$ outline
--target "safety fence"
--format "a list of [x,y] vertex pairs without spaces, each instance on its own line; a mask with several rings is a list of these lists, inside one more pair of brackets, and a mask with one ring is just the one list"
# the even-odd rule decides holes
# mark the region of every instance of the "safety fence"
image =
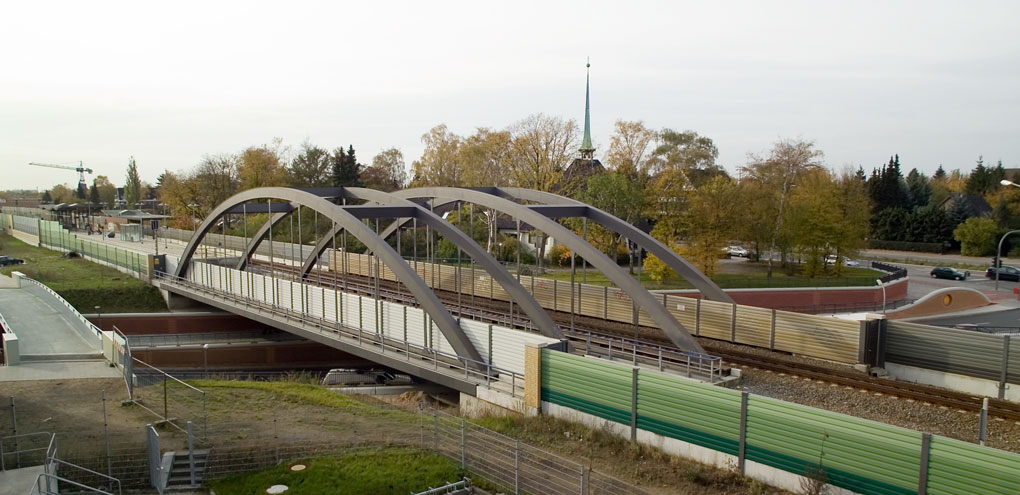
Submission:
[[860,493],[888,495],[915,493],[956,495],[983,494],[1015,494],[1020,488],[1020,455],[756,395],[693,382],[647,370],[543,349],[541,357],[541,400],[630,427],[632,438],[646,439],[647,432],[729,455],[743,473],[749,461]]
[[[456,356],[456,351],[426,311],[422,309],[309,284],[194,261],[188,273],[189,280],[203,286],[237,296],[252,303],[266,303],[298,314],[305,318],[342,325],[357,331],[362,339],[379,341],[386,339],[398,348],[410,347]],[[524,374],[524,348],[529,345],[546,345],[559,342],[537,334],[461,318],[460,327],[480,354],[485,364],[496,369],[520,375]]]
[[14,216],[20,216],[29,218],[33,220],[41,218],[48,220],[53,220],[56,216],[50,211],[39,208],[5,206],[0,209],[2,213]]
[[886,361],[904,365],[964,375],[998,382],[999,397],[1003,398],[1008,383],[1020,383],[1020,350],[1010,350],[1011,335],[985,333],[971,330],[941,327],[893,320],[887,322],[887,338]]
[[[859,362],[862,325],[858,322],[823,316],[811,315],[656,293],[657,298],[678,321],[694,335],[803,355],[851,363]],[[626,292],[618,288],[560,281],[521,275],[520,282],[544,308],[630,324],[634,322],[635,307]],[[464,296],[509,301],[508,293],[481,269],[472,266],[455,266],[416,261],[409,261],[412,267],[427,284],[436,289],[461,292]],[[327,253],[330,270],[362,276],[373,276],[376,270],[374,258],[370,255],[331,251]],[[654,327],[659,326],[642,311],[637,311],[639,325]],[[382,263],[379,273],[384,280],[396,280],[395,274]]]
[[650,493],[634,486],[553,453],[524,444],[514,439],[471,423],[465,419],[433,411],[422,410],[421,425],[422,448],[433,450],[455,461],[475,479],[483,479],[497,487],[499,492],[518,494],[606,495],[623,493],[640,495]]
[[183,425],[190,421],[196,425],[199,436],[204,436],[208,426],[206,392],[160,369],[150,365],[136,358],[132,358],[132,381],[129,390],[131,402],[158,418],[158,422],[184,432]]
[[[649,494],[642,489],[576,461],[416,403],[408,403],[406,408],[376,403],[370,405],[353,402],[344,407],[329,407],[293,397],[284,392],[260,410],[241,410],[231,399],[251,388],[221,383],[211,390],[214,414],[208,427],[195,431],[194,448],[208,450],[203,479],[253,472],[286,463],[315,458],[375,453],[385,456],[387,447],[402,447],[444,455],[473,479],[496,487],[503,494]],[[118,407],[115,402],[124,392],[111,393],[110,428],[106,429],[106,394],[59,388],[51,390],[36,390],[19,397],[15,430],[32,428],[40,424],[54,425],[63,448],[61,458],[91,471],[66,472],[67,478],[85,486],[103,486],[112,475],[127,489],[143,489],[150,485],[150,463],[144,417],[138,417],[131,405]],[[157,427],[161,454],[171,451],[187,456],[186,418],[196,419],[199,404],[180,402],[174,427]],[[11,451],[45,447],[45,442],[20,441],[19,447],[6,450],[8,462],[17,462]],[[15,416],[13,398],[9,408],[0,408],[0,428],[7,429]],[[338,395],[340,403],[351,400]]]
[[147,279],[149,272],[147,255],[113,246],[106,242],[89,240],[72,233],[65,229],[58,222],[43,220],[38,220],[40,246],[61,251],[75,251],[81,256],[91,261],[113,267],[123,272],[141,279]]

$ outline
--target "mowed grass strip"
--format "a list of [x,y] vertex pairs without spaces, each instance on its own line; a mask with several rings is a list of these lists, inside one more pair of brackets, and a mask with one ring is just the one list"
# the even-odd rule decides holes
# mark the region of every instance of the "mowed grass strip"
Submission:
[[23,259],[25,264],[0,268],[0,273],[7,275],[14,271],[19,271],[53,289],[82,313],[94,313],[94,306],[101,306],[103,313],[148,312],[167,312],[166,305],[156,288],[142,281],[114,269],[80,258],[65,258],[61,252],[29,245],[4,233],[0,238],[0,254]]
[[[288,486],[287,495],[310,495],[333,494],[358,495],[405,495],[459,480],[462,474],[457,466],[452,460],[437,454],[408,447],[386,447],[371,450],[360,449],[348,455],[288,462],[265,470],[245,475],[237,475],[211,481],[210,486],[217,495],[250,495],[265,494],[268,488],[275,485]],[[296,464],[304,464],[306,469],[299,471],[291,471],[290,467]]]

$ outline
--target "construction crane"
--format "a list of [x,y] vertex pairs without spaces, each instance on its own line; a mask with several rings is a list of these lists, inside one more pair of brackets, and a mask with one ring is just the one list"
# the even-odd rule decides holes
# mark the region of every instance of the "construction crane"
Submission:
[[69,170],[73,170],[79,173],[79,183],[78,188],[79,194],[87,193],[88,187],[85,178],[85,173],[92,174],[93,170],[89,168],[84,168],[80,160],[78,167],[54,164],[49,164],[30,162],[29,165],[36,166]]

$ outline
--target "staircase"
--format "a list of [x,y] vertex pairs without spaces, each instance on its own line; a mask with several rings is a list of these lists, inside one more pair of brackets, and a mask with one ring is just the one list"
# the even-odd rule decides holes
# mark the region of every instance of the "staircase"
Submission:
[[171,457],[169,472],[164,490],[168,492],[179,491],[189,491],[193,488],[203,485],[207,461],[210,449],[194,449],[195,485],[191,484],[191,477],[189,455],[187,451],[171,452],[164,454],[164,457]]

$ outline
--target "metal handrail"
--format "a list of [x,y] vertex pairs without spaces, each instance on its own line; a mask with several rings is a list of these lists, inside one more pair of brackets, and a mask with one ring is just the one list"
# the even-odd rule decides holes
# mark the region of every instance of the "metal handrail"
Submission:
[[[0,470],[6,470],[4,459],[7,455],[20,454],[45,450],[46,454],[44,460],[49,457],[51,453],[55,453],[55,434],[48,432],[34,432],[29,433],[0,437]],[[47,447],[39,447],[28,449],[5,452],[3,447],[5,442],[13,439],[35,437],[40,436],[49,436],[50,440]]]
[[460,490],[464,490],[473,486],[471,480],[467,478],[462,479],[462,480],[450,483],[441,487],[431,488],[425,491],[412,494],[413,495],[446,495]]
[[218,332],[194,334],[166,334],[132,335],[130,341],[134,347],[151,347],[192,345],[204,343],[226,343],[249,342],[276,342],[301,339],[289,333],[262,335],[255,332],[246,332],[236,331],[234,332]]
[[[41,495],[58,495],[59,492],[46,489],[40,487],[40,483],[43,479],[50,480],[50,479],[69,484],[81,489],[86,490],[90,493],[95,493],[105,495],[115,495],[115,494],[82,484],[53,474],[41,473],[37,477],[32,489],[29,494],[30,495],[40,494]],[[122,492],[119,491],[119,480],[118,483],[118,494]],[[47,487],[49,484],[47,481]]]
[[119,479],[113,477],[87,468],[59,459],[54,457],[50,460],[59,464],[95,475],[110,481],[110,486],[112,491],[113,483],[116,483],[118,494],[122,493],[121,483]]
[[[657,360],[657,366],[661,372],[664,368],[664,358],[671,358],[677,361],[686,360],[686,366],[689,376],[692,369],[708,374],[712,383],[722,378],[722,357],[686,350],[677,350],[660,345],[650,344],[624,337],[620,337],[600,335],[598,339],[608,341],[608,357],[611,361],[614,357],[613,350],[613,342],[619,342],[618,353],[615,357],[622,359],[629,356],[633,358],[638,356],[646,358],[650,356]],[[585,332],[572,332],[579,337],[584,334],[587,353],[593,341],[593,334],[590,330]]]
[[171,380],[177,383],[193,390],[194,391],[204,394],[204,391],[185,382],[178,379],[172,375],[158,368],[136,358],[132,357],[132,360],[156,371],[167,377]]
[[[412,348],[415,355],[427,362],[432,362],[437,370],[440,364],[440,357],[446,358],[442,366],[464,371],[465,379],[474,378],[482,382],[482,377],[489,388],[494,377],[503,374],[511,377],[511,395],[516,397],[518,388],[517,380],[524,381],[523,374],[457,355],[447,353],[400,339],[379,335],[372,333],[372,343],[379,346],[384,354],[387,349],[392,349],[404,354],[409,360]],[[364,332],[341,323],[330,320],[327,326],[324,318],[310,318],[306,315],[274,304],[247,297],[221,291],[188,279],[165,273],[157,273],[156,278],[188,287],[216,296],[224,300],[238,301],[247,306],[254,306],[260,310],[266,307],[271,314],[283,316],[287,320],[294,319],[317,327],[321,330],[327,329],[338,334],[358,341],[360,346],[367,338]]]

